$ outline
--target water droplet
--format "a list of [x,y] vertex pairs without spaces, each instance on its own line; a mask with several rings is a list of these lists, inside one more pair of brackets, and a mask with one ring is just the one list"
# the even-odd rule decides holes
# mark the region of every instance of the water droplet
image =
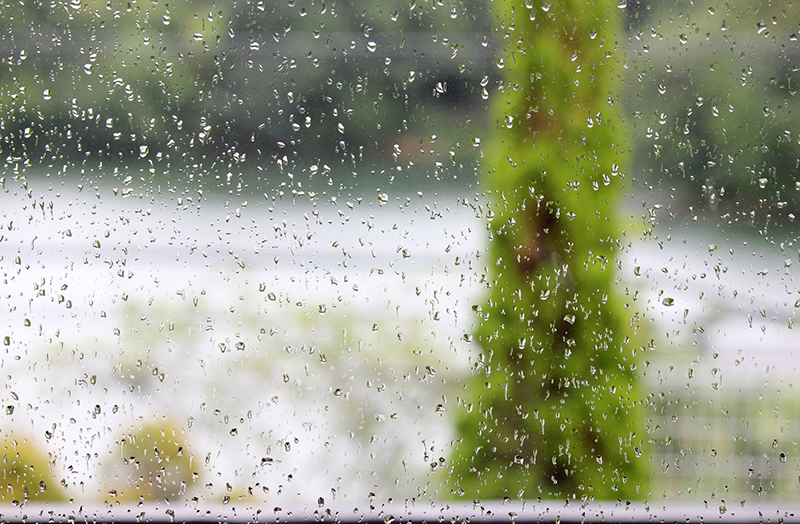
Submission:
[[768,182],[768,179],[763,177],[758,179],[758,183],[759,187],[763,189],[767,186]]
[[260,48],[260,43],[256,41],[251,41],[249,47],[251,51],[258,51]]
[[617,6],[618,8],[623,9],[627,8],[627,1],[625,0],[620,0],[620,1]]
[[171,20],[169,14],[164,14],[162,17],[162,23],[165,25],[169,25]]
[[369,41],[367,44],[367,50],[370,52],[375,52],[377,48],[377,44],[373,41]]
[[662,304],[665,306],[669,307],[673,306],[675,302],[673,298],[669,297],[664,297],[666,298],[662,299]]
[[45,89],[43,92],[43,99],[45,100],[49,100],[52,98],[51,93],[52,92],[48,89]]
[[140,158],[144,158],[148,155],[149,149],[147,145],[141,145],[139,148],[139,154]]

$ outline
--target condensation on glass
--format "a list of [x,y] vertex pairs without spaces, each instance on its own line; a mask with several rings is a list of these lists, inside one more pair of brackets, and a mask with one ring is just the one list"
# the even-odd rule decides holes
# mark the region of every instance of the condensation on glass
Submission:
[[[1,4],[0,75],[0,332],[2,480],[0,504],[69,503],[85,505],[265,506],[279,514],[292,508],[467,501],[449,476],[459,433],[477,373],[501,387],[475,334],[501,263],[488,255],[499,192],[488,194],[486,157],[502,132],[519,123],[502,119],[491,103],[513,87],[506,79],[508,46],[537,53],[526,41],[505,41],[498,0],[191,2],[75,0]],[[619,82],[606,97],[618,112],[627,168],[610,173],[619,201],[615,259],[602,262],[640,340],[626,364],[639,382],[635,403],[645,414],[632,459],[645,463],[647,488],[634,500],[738,506],[794,500],[798,492],[797,339],[791,329],[800,298],[793,276],[800,258],[797,236],[800,154],[795,98],[799,64],[796,5],[742,1],[738,3],[610,3],[604,7],[625,25],[607,44]],[[547,17],[550,3],[506,1],[524,17]],[[547,502],[549,492],[522,484],[508,496]],[[579,112],[588,134],[603,116]],[[519,409],[536,414],[548,401],[536,398]],[[519,187],[530,203],[536,203],[534,187]],[[533,351],[534,340],[520,343],[519,351]]]

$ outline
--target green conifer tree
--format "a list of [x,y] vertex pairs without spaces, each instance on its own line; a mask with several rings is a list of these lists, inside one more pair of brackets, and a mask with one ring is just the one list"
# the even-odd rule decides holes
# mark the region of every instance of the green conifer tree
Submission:
[[497,127],[490,146],[489,169],[485,181],[491,194],[489,265],[492,273],[488,302],[478,308],[480,318],[476,335],[483,351],[473,377],[464,390],[469,412],[459,421],[459,441],[450,480],[454,491],[482,499],[506,497],[573,497],[603,499],[643,498],[646,494],[647,464],[639,456],[644,426],[637,409],[634,328],[618,294],[616,261],[621,231],[616,219],[622,183],[625,141],[615,89],[621,32],[620,9],[604,0],[543,2],[524,0],[494,0],[499,22],[498,37],[504,77],[493,106]]

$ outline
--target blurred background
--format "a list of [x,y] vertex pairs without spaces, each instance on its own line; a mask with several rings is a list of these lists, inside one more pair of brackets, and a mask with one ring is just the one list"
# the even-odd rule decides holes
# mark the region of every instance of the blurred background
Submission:
[[[454,498],[445,478],[463,384],[479,353],[472,341],[473,318],[486,288],[487,199],[482,186],[482,153],[495,125],[487,108],[502,83],[502,61],[497,58],[495,19],[487,2],[477,0],[216,2],[1,2],[0,73],[0,258],[4,388],[0,439],[6,451],[3,501],[129,502],[167,500],[190,504],[271,504],[277,507],[344,500],[364,504]],[[632,167],[625,177],[623,254],[618,262],[620,291],[651,329],[649,350],[639,364],[648,415],[648,458],[655,473],[650,500],[731,502],[792,500],[800,490],[796,339],[791,328],[800,297],[793,275],[799,261],[795,217],[800,211],[800,141],[796,101],[798,7],[784,2],[661,2],[620,2],[627,25],[618,42],[620,81],[615,97],[624,105]]]

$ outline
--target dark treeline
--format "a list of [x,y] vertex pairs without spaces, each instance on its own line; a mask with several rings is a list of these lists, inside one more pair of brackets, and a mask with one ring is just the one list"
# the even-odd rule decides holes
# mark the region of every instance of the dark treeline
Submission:
[[[3,37],[0,41],[0,154],[4,160],[60,165],[100,158],[117,162],[143,158],[187,164],[204,160],[240,158],[352,165],[368,159],[371,167],[447,156],[455,143],[463,146],[490,128],[486,108],[497,92],[502,69],[498,67],[496,22],[486,1],[405,0],[328,2],[316,0],[259,1],[219,0],[179,4],[149,0],[74,0],[32,3],[1,1]],[[635,179],[680,199],[674,214],[705,213],[733,222],[761,224],[791,221],[800,210],[794,174],[800,165],[800,139],[796,131],[795,87],[798,83],[797,8],[787,4],[745,0],[716,7],[702,3],[626,2],[627,33],[619,45],[627,49],[619,96],[631,123]]]
[[117,159],[155,157],[185,160],[229,154],[285,154],[346,161],[373,155],[391,157],[397,144],[403,146],[449,129],[464,129],[464,115],[473,114],[495,69],[489,35],[490,22],[480,2],[424,2],[410,7],[407,1],[345,3],[301,2],[240,2],[229,0],[180,4],[137,0],[104,2],[75,0],[71,2],[31,3],[3,2],[0,81],[0,148],[4,157],[47,163],[93,157]]
[[772,224],[790,225],[800,211],[800,193],[795,174],[800,167],[800,142],[796,88],[800,81],[800,56],[797,33],[798,6],[786,2],[744,0],[717,5],[710,2],[628,2],[629,39],[627,92],[624,96],[632,125],[636,166],[633,171],[648,189],[664,196],[662,202],[682,221],[691,215],[742,228],[756,227],[763,235]]

